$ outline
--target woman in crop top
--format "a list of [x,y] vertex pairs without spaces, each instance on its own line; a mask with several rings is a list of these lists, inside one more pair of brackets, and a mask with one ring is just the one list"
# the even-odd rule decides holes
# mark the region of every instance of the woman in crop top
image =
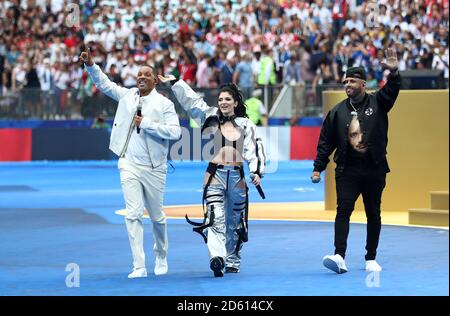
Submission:
[[[216,277],[221,277],[226,273],[238,273],[240,269],[242,243],[248,240],[247,230],[248,218],[248,189],[244,175],[243,162],[247,161],[252,182],[255,186],[259,186],[265,170],[265,155],[261,141],[256,134],[256,126],[247,118],[246,110],[241,93],[235,84],[228,84],[221,87],[218,98],[218,107],[211,107],[181,79],[172,85],[172,90],[181,105],[202,127],[202,137],[213,138],[208,144],[210,157],[204,180],[203,204],[204,210],[204,219],[202,223],[193,222],[186,216],[187,221],[194,226],[193,230],[201,234],[207,244],[210,258],[210,267]],[[159,75],[160,82],[172,82],[176,80],[173,76],[163,77]]]

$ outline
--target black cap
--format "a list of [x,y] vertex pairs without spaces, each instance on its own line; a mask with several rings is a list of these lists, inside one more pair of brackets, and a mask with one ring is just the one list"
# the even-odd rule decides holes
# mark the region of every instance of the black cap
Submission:
[[351,67],[349,68],[348,68],[345,74],[345,78],[353,77],[354,78],[358,78],[364,80],[366,80],[366,73],[364,67]]

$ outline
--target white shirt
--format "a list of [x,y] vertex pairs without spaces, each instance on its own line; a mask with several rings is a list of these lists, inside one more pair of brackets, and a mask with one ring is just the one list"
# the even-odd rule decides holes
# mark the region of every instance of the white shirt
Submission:
[[100,40],[103,46],[106,50],[106,51],[110,52],[115,43],[116,39],[115,33],[112,31],[108,32],[105,30],[100,36]]
[[134,86],[136,85],[136,79],[139,71],[139,67],[135,64],[131,66],[129,65],[128,65],[123,68],[121,72],[121,76],[125,87]]
[[66,90],[70,81],[70,78],[68,72],[59,70],[56,70],[54,74],[54,83],[56,87],[62,90]]
[[432,67],[433,69],[442,70],[444,71],[444,78],[449,78],[449,69],[448,65],[449,63],[449,59],[448,48],[443,56],[439,56],[439,54],[434,55],[432,63]]
[[52,76],[51,69],[41,64],[42,65],[39,65],[37,69],[38,77],[40,82],[40,86],[42,91],[49,91],[51,88],[51,84]]
[[[136,130],[138,129],[134,128],[131,135],[125,155],[126,158],[137,164],[151,166],[152,164],[145,138],[145,132],[141,129],[139,135]],[[140,98],[142,108],[147,107],[153,106],[150,104],[151,100],[151,96],[155,89],[153,89],[151,93],[148,95]]]
[[354,21],[352,20],[348,20],[345,22],[345,26],[349,29],[351,29],[356,28],[361,34],[364,30],[364,25],[362,21],[358,20]]
[[314,16],[318,16],[320,21],[320,28],[326,31],[327,32],[329,31],[332,24],[332,18],[331,11],[328,9],[324,7],[319,8],[317,5],[314,9]]
[[92,41],[93,42],[98,42],[100,40],[100,36],[98,34],[94,33],[88,33],[84,38],[84,44],[87,44]]

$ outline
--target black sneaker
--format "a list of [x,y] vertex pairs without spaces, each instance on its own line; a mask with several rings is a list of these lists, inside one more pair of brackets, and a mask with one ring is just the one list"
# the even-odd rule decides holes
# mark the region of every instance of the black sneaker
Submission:
[[226,267],[225,269],[225,273],[239,273],[239,269],[234,267]]
[[210,263],[210,267],[213,272],[215,277],[223,277],[224,275],[223,269],[224,267],[224,262],[222,258],[220,257],[215,257],[211,259]]

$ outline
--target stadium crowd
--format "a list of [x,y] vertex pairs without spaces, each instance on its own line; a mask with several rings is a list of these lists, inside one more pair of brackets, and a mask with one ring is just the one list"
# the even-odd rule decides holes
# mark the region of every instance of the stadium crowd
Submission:
[[384,84],[386,76],[380,65],[384,49],[392,46],[396,49],[400,63],[400,70],[413,69],[437,69],[443,71],[448,84],[449,53],[448,49],[449,9],[448,0],[384,0],[373,2],[357,0],[321,0],[311,1],[289,0],[191,0],[96,0],[65,1],[61,0],[12,0],[0,2],[0,96],[20,92],[26,117],[63,117],[72,118],[91,117],[97,114],[95,109],[89,110],[86,100],[97,93],[78,59],[81,49],[88,45],[95,60],[114,82],[127,87],[135,86],[139,66],[143,64],[153,65],[159,74],[172,74],[199,88],[214,88],[231,81],[236,82],[249,99],[255,86],[287,84],[305,84],[312,87],[340,83],[345,70],[352,66],[363,66],[368,74],[367,88],[377,88]]

